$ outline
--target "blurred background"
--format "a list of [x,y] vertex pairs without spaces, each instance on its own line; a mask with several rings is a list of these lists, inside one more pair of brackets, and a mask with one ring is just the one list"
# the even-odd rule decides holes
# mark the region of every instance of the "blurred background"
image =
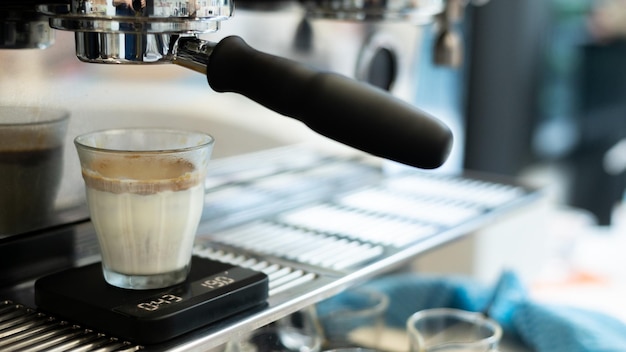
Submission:
[[602,225],[611,225],[614,208],[621,203],[625,184],[623,143],[626,119],[624,113],[624,67],[621,63],[624,55],[624,20],[626,3],[622,1],[533,1],[518,4],[512,1],[495,2],[475,12],[476,25],[473,29],[473,53],[470,65],[470,78],[467,90],[467,144],[465,162],[467,168],[512,175],[523,175],[543,169],[553,171],[561,188],[559,196],[565,204],[586,210]]
[[[469,58],[455,81],[446,70],[433,70],[433,74],[448,78],[449,87],[460,87],[462,99],[455,101],[449,96],[431,91],[422,93],[422,101],[438,101],[444,106],[457,105],[465,127],[463,168],[515,177],[545,188],[552,204],[539,231],[546,231],[538,238],[529,238],[536,222],[521,220],[511,227],[475,238],[481,248],[491,247],[506,232],[515,232],[523,238],[516,248],[525,248],[532,242],[536,249],[547,248],[546,259],[531,280],[536,295],[545,299],[589,306],[620,315],[624,307],[619,297],[624,291],[624,275],[620,272],[624,262],[620,253],[626,244],[626,213],[624,209],[624,193],[626,182],[626,87],[625,66],[626,0],[532,0],[528,1],[494,0],[485,6],[471,9],[468,18]],[[445,256],[465,253],[460,245]],[[427,267],[437,260],[433,258],[422,259]],[[526,263],[534,260],[527,256]]]

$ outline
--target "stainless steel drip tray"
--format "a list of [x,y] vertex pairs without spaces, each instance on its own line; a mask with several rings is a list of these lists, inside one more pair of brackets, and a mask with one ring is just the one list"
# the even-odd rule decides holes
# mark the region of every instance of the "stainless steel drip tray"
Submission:
[[[197,256],[262,272],[269,278],[269,295],[267,307],[243,312],[160,344],[142,347],[147,350],[201,351],[214,349],[227,341],[333,295],[344,289],[400,267],[423,252],[470,233],[496,218],[537,200],[541,193],[511,182],[464,176],[450,176],[413,170],[387,175],[367,160],[350,157],[327,155],[311,149],[294,146],[214,161],[207,181],[206,208],[194,251]],[[93,238],[92,231],[77,241],[85,249],[85,237]],[[93,252],[87,251],[83,262],[94,258]],[[123,349],[133,349],[139,346],[124,344]],[[4,319],[0,310],[0,325]],[[0,347],[4,338],[0,334]],[[86,342],[75,345],[88,346]]]
[[[185,341],[174,341],[168,346],[183,350],[216,346],[242,333],[264,325],[283,316],[333,295],[348,287],[400,267],[423,252],[467,234],[499,216],[510,212],[539,198],[539,192],[513,183],[465,176],[450,176],[410,169],[390,176],[362,160],[329,156],[310,150],[291,147],[264,153],[265,157],[256,157],[258,170],[265,170],[251,179],[236,179],[215,175],[208,180],[218,186],[207,192],[208,217],[200,231],[195,253],[208,258],[262,271],[270,278],[268,307],[249,316],[243,315],[197,331]],[[221,211],[219,207],[232,208],[229,204],[219,203],[225,199],[247,199],[237,213]],[[289,165],[288,160],[298,160],[298,165]],[[274,160],[270,164],[261,160]],[[218,180],[229,179],[225,184]],[[247,164],[242,160],[236,165]]]

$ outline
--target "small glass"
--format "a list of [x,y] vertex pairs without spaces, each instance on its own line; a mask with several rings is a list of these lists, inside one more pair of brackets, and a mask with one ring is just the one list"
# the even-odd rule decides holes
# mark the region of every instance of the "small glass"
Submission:
[[411,352],[496,352],[502,335],[502,330],[498,323],[480,313],[448,308],[425,309],[413,314],[407,321],[407,329]]
[[104,278],[110,285],[130,289],[154,289],[170,286],[184,281],[190,269],[193,244],[204,205],[204,180],[214,141],[212,137],[203,133],[173,130],[149,129],[119,129],[94,132],[79,136],[75,140],[86,188],[88,206],[100,245]]
[[320,352],[322,343],[322,333],[315,312],[314,307],[310,306],[280,319],[272,323],[255,330],[242,338],[228,343],[227,344],[224,352]]
[[324,349],[353,348],[364,348],[375,349],[379,347],[380,341],[384,328],[384,314],[389,304],[389,297],[380,291],[362,288],[350,289],[317,304],[317,310],[320,323],[323,329],[325,340]]
[[65,110],[37,107],[1,106],[0,111],[0,237],[25,232],[46,225],[52,215],[63,172],[63,153],[65,138],[69,120],[69,113]]

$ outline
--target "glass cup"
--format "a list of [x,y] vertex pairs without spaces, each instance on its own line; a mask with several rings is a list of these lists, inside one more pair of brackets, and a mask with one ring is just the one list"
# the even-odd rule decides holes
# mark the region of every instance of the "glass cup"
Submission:
[[194,239],[201,216],[204,202],[204,183],[207,166],[215,140],[207,134],[186,131],[151,129],[119,129],[94,132],[79,136],[75,140],[86,188],[88,206],[100,245],[104,278],[110,285],[130,289],[152,289],[170,286],[184,281],[189,273]]
[[34,107],[6,107],[0,107],[0,237],[28,231],[45,225],[52,213],[63,173],[63,146],[69,119],[69,112],[62,110]]
[[498,345],[502,335],[502,330],[498,323],[480,313],[448,308],[436,308],[419,311],[410,316],[407,321],[407,330],[411,352],[486,352],[497,351]]
[[315,312],[314,307],[310,306],[253,331],[249,334],[238,340],[232,341],[227,344],[224,352],[320,352],[322,343],[322,333]]
[[379,347],[384,327],[384,314],[389,304],[389,298],[383,292],[361,288],[350,289],[317,304],[318,317],[323,330],[325,339],[324,348],[329,349],[356,347],[375,349]]

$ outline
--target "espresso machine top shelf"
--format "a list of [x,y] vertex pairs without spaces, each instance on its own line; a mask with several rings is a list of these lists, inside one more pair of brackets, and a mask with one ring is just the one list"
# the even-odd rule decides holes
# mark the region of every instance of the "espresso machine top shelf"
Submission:
[[[205,207],[194,250],[195,256],[264,273],[269,278],[268,305],[241,312],[162,343],[142,346],[98,334],[117,350],[156,350],[191,351],[211,350],[236,337],[375,277],[399,268],[426,251],[465,235],[506,214],[533,203],[541,198],[541,192],[509,181],[468,175],[446,175],[404,167],[391,172],[363,157],[328,154],[301,146],[291,146],[227,158],[213,160],[206,183]],[[33,319],[41,321],[44,315],[29,305],[33,281],[2,289],[0,295],[0,322],[9,314],[22,316],[23,320]],[[78,267],[97,262],[99,257],[95,235],[89,221],[71,226],[72,266]],[[36,341],[38,335],[59,329],[58,337],[67,335],[57,346],[88,346],[98,340],[76,321],[60,324],[61,318],[47,317],[57,325],[29,334],[23,332],[24,341]],[[12,338],[11,344],[20,343],[18,338],[0,336],[0,347]]]

